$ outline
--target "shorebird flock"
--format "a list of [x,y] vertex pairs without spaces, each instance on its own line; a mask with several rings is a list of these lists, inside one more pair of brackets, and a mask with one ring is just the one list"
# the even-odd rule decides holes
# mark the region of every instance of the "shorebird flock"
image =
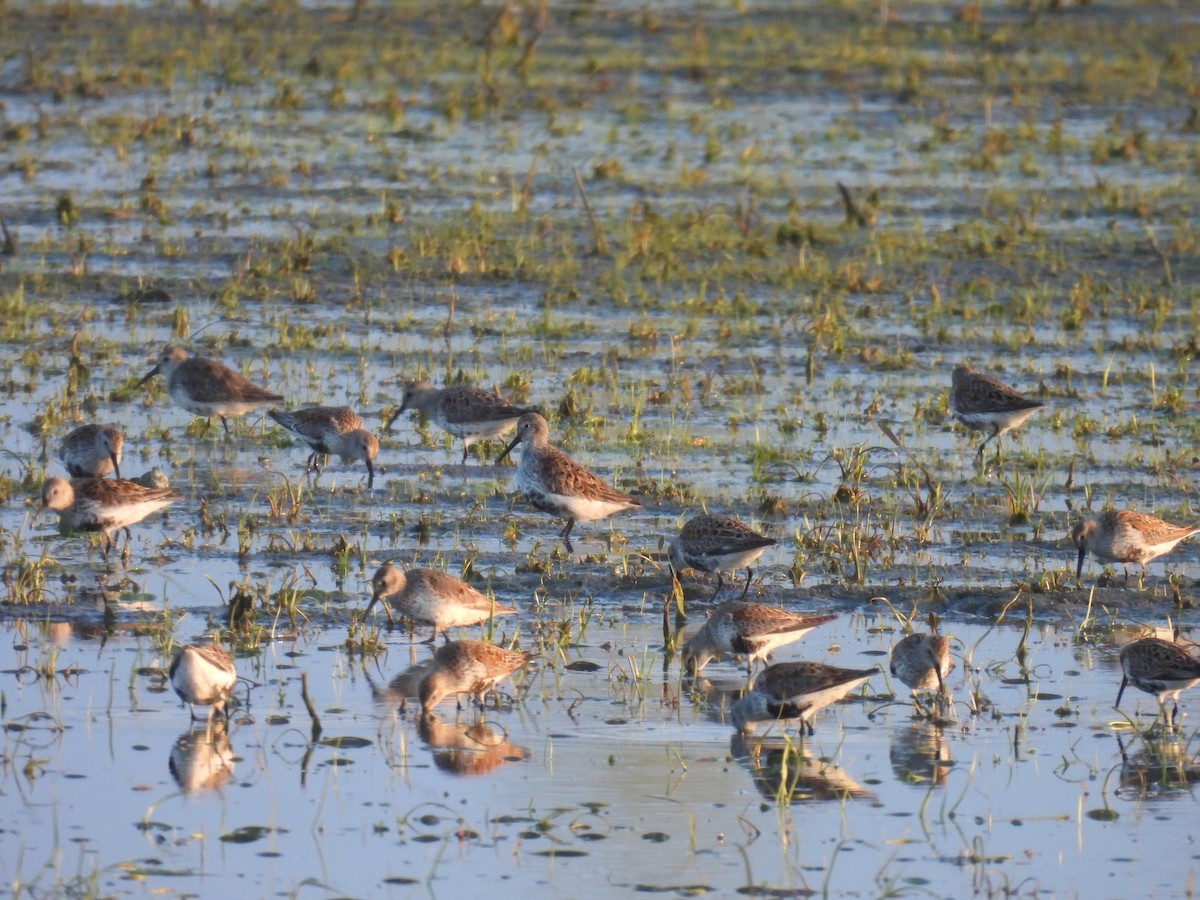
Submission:
[[[682,643],[681,656],[687,679],[698,678],[708,662],[722,654],[745,657],[748,681],[743,695],[731,706],[730,719],[736,730],[747,735],[760,723],[797,720],[811,735],[815,714],[883,672],[878,668],[852,669],[805,661],[767,664],[771,654],[837,616],[802,614],[746,599],[753,580],[753,566],[777,541],[728,516],[704,514],[690,518],[670,541],[666,554],[673,587],[687,569],[717,575],[712,604],[725,588],[724,573],[747,570],[740,597],[713,606],[705,623]],[[513,492],[535,508],[565,522],[558,536],[569,554],[574,526],[643,507],[639,499],[614,487],[551,443],[550,425],[537,409],[516,405],[494,392],[461,386],[439,389],[424,380],[405,383],[400,403],[384,424],[387,431],[405,411],[419,411],[463,443],[462,465],[472,444],[516,433],[497,458],[498,463],[520,448]],[[389,563],[376,570],[364,616],[380,602],[389,622],[396,616],[432,629],[426,644],[445,636],[411,687],[425,716],[446,699],[466,694],[480,704],[506,677],[535,662],[532,653],[471,639],[450,640],[449,629],[484,624],[518,612],[445,572],[419,568],[404,570]],[[379,443],[358,414],[346,407],[313,406],[289,411],[274,407],[285,400],[217,361],[190,355],[183,347],[167,345],[139,385],[162,373],[171,401],[194,415],[221,420],[227,440],[231,435],[228,419],[268,407],[268,416],[311,448],[305,470],[318,473],[329,455],[366,465],[368,490],[373,488]],[[51,476],[42,487],[41,509],[56,512],[64,530],[101,533],[106,558],[116,533],[181,499],[174,490],[120,477],[124,435],[115,425],[86,424],[64,436],[58,455],[71,480]],[[1176,526],[1139,511],[1111,509],[1077,522],[1069,534],[1078,552],[1076,578],[1081,578],[1087,553],[1113,563],[1146,565],[1200,530],[1200,526]],[[988,443],[994,441],[999,463],[1001,435],[1014,431],[1042,406],[997,379],[961,365],[953,369],[949,405],[955,420],[986,435],[974,458],[981,463]],[[1156,696],[1165,725],[1175,727],[1180,692],[1200,682],[1200,661],[1180,645],[1152,637],[1128,643],[1119,654],[1123,672],[1117,706],[1128,684]],[[168,680],[188,707],[207,706],[209,719],[226,709],[238,676],[231,656],[216,644],[183,645],[171,662]],[[913,632],[893,646],[888,672],[910,689],[918,715],[935,715],[920,704],[920,694],[948,697],[947,679],[954,667],[947,636]]]

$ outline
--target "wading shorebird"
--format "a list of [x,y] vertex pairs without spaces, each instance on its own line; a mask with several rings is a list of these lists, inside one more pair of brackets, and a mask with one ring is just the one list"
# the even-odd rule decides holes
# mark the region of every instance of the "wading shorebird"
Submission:
[[763,604],[738,601],[726,601],[712,611],[704,625],[684,642],[681,653],[686,672],[690,675],[697,675],[711,659],[721,653],[747,655],[747,674],[752,675],[756,660],[766,661],[768,655],[776,649],[799,640],[815,627],[836,619],[836,615],[801,615]]
[[906,636],[893,647],[890,659],[890,673],[910,688],[915,708],[922,715],[927,715],[918,698],[920,692],[936,692],[940,695],[946,694],[945,679],[955,666],[951,657],[949,641],[945,636],[928,633],[914,633]]
[[752,565],[767,548],[777,544],[777,540],[762,535],[735,519],[721,515],[699,515],[689,520],[669,546],[668,555],[671,567],[678,573],[681,569],[690,568],[717,575],[717,586],[709,602],[715,601],[723,586],[722,570],[729,571],[746,568],[748,577],[740,599],[746,598],[753,576]]
[[845,669],[814,662],[790,662],[771,665],[760,675],[753,688],[734,704],[731,711],[734,726],[739,732],[750,734],[758,722],[797,719],[801,720],[801,734],[807,726],[808,735],[814,733],[812,721],[818,711],[844,697],[857,687],[881,671],[878,667],[864,670]]
[[435,641],[439,631],[444,632],[449,628],[484,623],[494,616],[516,614],[516,609],[496,603],[465,582],[446,573],[431,569],[417,568],[405,571],[392,564],[384,564],[372,576],[372,598],[363,615],[368,614],[377,601],[382,601],[390,622],[394,611],[418,624],[432,625],[432,635],[423,643],[431,643]]
[[189,705],[191,718],[195,719],[195,706],[210,706],[207,717],[210,721],[215,713],[222,712],[228,718],[226,702],[236,683],[237,675],[233,661],[228,653],[216,644],[189,644],[182,647],[176,652],[169,669],[170,683],[179,697]]
[[1181,541],[1200,532],[1200,525],[1176,526],[1150,515],[1127,510],[1114,510],[1077,522],[1071,531],[1071,538],[1078,551],[1077,579],[1081,577],[1085,556],[1089,552],[1101,559],[1122,563],[1127,580],[1129,575],[1128,563],[1140,564],[1144,571],[1149,562],[1171,551]]
[[624,510],[640,509],[642,505],[637,499],[614,489],[549,442],[549,429],[546,420],[535,411],[523,414],[518,421],[516,435],[496,461],[501,461],[520,443],[525,443],[515,480],[516,491],[536,508],[553,516],[566,519],[566,525],[559,536],[568,552],[574,552],[569,536],[576,521],[594,521]]
[[192,414],[207,418],[220,417],[227,437],[231,433],[226,417],[241,415],[284,400],[282,396],[255,385],[237,372],[211,359],[189,356],[186,350],[176,345],[167,345],[160,353],[152,370],[138,382],[139,387],[161,372],[166,376],[168,394],[176,404]]
[[128,526],[137,523],[152,513],[181,499],[171,488],[147,488],[132,481],[96,478],[82,479],[71,481],[56,477],[47,480],[43,486],[41,506],[37,515],[48,509],[58,514],[61,524],[66,530],[86,532],[101,532],[105,539],[105,554],[111,548],[112,534],[124,528],[129,539]]
[[950,408],[954,418],[970,429],[989,432],[976,454],[976,460],[982,458],[987,442],[997,438],[997,460],[1000,454],[998,437],[1017,428],[1036,410],[1044,407],[1043,403],[1029,399],[996,378],[976,372],[967,365],[959,365],[953,370]]
[[[1178,711],[1178,694],[1200,682],[1200,661],[1179,645],[1159,638],[1143,638],[1125,645],[1120,652],[1123,677],[1114,706],[1118,708],[1126,686],[1130,684],[1144,692],[1155,695],[1165,724],[1173,728]],[[1168,718],[1165,704],[1168,698],[1173,701],[1172,713]]]
[[476,442],[501,437],[513,428],[521,416],[533,410],[512,404],[498,394],[474,386],[454,386],[437,390],[427,379],[405,382],[401,403],[385,423],[385,431],[389,431],[396,418],[406,411],[414,410],[423,412],[440,428],[463,441],[462,465],[466,463],[469,449]]
[[65,436],[60,447],[59,457],[72,478],[99,478],[114,472],[116,479],[121,480],[119,467],[123,449],[123,433],[113,425],[85,424],[73,430]]
[[321,457],[340,456],[345,463],[364,461],[368,474],[368,490],[373,486],[373,461],[379,452],[379,443],[375,435],[364,429],[362,418],[346,407],[311,406],[288,412],[270,408],[267,413],[273,420],[302,439],[313,450],[306,463],[306,471],[315,471],[319,476],[321,469]]
[[437,648],[432,669],[421,682],[418,691],[423,714],[428,714],[448,696],[466,693],[473,695],[481,707],[488,692],[494,690],[497,684],[512,673],[530,663],[534,657],[529,652],[509,650],[486,642],[473,640],[461,640],[446,643]]

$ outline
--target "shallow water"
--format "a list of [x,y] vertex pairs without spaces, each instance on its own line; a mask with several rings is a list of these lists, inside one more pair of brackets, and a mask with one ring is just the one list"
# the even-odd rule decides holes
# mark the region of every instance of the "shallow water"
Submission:
[[[1172,623],[1192,635],[1200,545],[1185,543],[1128,585],[1092,559],[1079,586],[1066,532],[1081,510],[1130,505],[1179,522],[1195,520],[1197,284],[1194,11],[1130,0],[1050,11],[986,2],[978,26],[937,4],[906,4],[882,24],[879,4],[791,4],[556,7],[527,76],[513,72],[519,45],[495,45],[490,87],[483,86],[480,6],[341,5],[12,4],[0,6],[0,211],[19,251],[0,258],[0,543],[4,580],[0,872],[36,893],[293,893],[322,884],[342,894],[477,892],[497,884],[567,896],[653,892],[1178,894],[1192,880],[1193,727],[1164,742],[1132,733],[1115,700],[1119,641]],[[754,598],[842,616],[777,657],[878,665],[900,632],[884,598],[919,627],[931,611],[959,641],[953,724],[920,723],[882,675],[860,697],[820,715],[799,782],[782,793],[783,736],[739,747],[723,715],[741,672],[729,661],[705,670],[716,690],[690,690],[661,652],[666,540],[698,510],[738,515],[780,540],[757,565]],[[298,404],[351,404],[378,431],[410,376],[493,385],[548,412],[555,441],[607,479],[642,496],[645,510],[576,527],[574,555],[559,550],[558,524],[510,497],[513,470],[487,445],[460,468],[460,446],[406,413],[383,438],[373,492],[360,464],[304,476],[305,449],[255,415],[229,441],[170,404],[161,383],[132,387],[171,340],[221,360]],[[445,704],[439,733],[425,736],[386,685],[429,652],[388,631],[381,657],[355,651],[371,571],[386,559],[461,573],[523,614],[497,627],[540,660],[480,728]],[[132,530],[128,564],[31,516],[61,435],[80,421],[116,421],[126,433],[124,473],[162,468],[183,499]],[[158,678],[164,634],[195,641],[226,623],[226,600],[239,589],[253,596],[261,649],[247,639],[237,662],[250,686],[224,741],[188,734],[186,713]],[[1047,403],[984,467],[944,407],[951,366],[966,359]],[[846,226],[838,180],[862,203],[879,194],[874,227]],[[700,624],[713,582],[685,576],[689,629]],[[312,744],[299,689],[305,672],[328,742]],[[573,174],[578,172],[610,250],[598,254]],[[1127,692],[1123,709],[1148,727],[1154,700]],[[144,284],[167,291],[165,303],[129,299]],[[1016,654],[1028,610],[1033,619],[1024,665]]]
[[[86,886],[99,893],[139,891],[277,893],[319,884],[344,895],[374,895],[415,883],[438,895],[495,888],[616,896],[630,891],[826,890],[839,894],[927,888],[945,897],[983,890],[1080,894],[1101,882],[1107,894],[1175,893],[1192,869],[1187,823],[1195,813],[1193,754],[1188,738],[1150,740],[1118,727],[1128,713],[1145,726],[1156,711],[1153,699],[1129,691],[1120,714],[1111,708],[1119,676],[1112,643],[1083,641],[1070,627],[1034,626],[1023,668],[1014,659],[1020,628],[957,623],[953,720],[939,726],[917,719],[904,698],[888,703],[889,679],[876,675],[865,694],[819,714],[816,733],[783,768],[784,746],[796,733],[774,725],[743,741],[723,719],[729,695],[745,678],[732,662],[710,664],[697,691],[680,682],[677,664],[664,675],[661,636],[651,614],[589,623],[582,640],[518,677],[514,696],[487,712],[484,724],[447,701],[432,729],[422,730],[387,682],[430,652],[391,633],[386,657],[363,665],[347,657],[330,634],[272,643],[238,667],[249,681],[227,734],[187,729],[187,711],[150,671],[162,662],[144,639],[120,633],[104,642],[68,627],[11,622],[0,667],[7,673],[3,868],[32,891],[52,884]],[[885,616],[851,614],[823,627],[776,658],[820,658],[855,668],[878,663],[898,635]],[[297,682],[305,673],[324,727],[321,744],[312,745]],[[50,658],[60,673],[49,680],[32,674]],[[581,660],[598,666],[591,672],[566,669]]]

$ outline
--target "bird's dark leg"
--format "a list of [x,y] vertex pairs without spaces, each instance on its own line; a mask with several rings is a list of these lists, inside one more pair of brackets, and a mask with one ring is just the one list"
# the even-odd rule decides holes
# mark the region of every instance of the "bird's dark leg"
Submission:
[[815,733],[815,729],[813,724],[811,720],[806,721],[802,720],[803,724],[807,726],[807,732],[809,736],[813,736]]
[[718,569],[716,573],[718,578],[717,587],[710,599],[710,603],[715,602],[723,587],[723,577],[721,572]]
[[468,446],[464,441],[461,463],[462,467],[466,465],[468,456]]
[[745,600],[748,594],[749,589],[751,585],[753,575],[753,571],[751,567],[747,566],[747,576],[746,581],[740,600]]
[[560,537],[568,553],[573,553],[573,547],[569,537],[575,523],[574,518],[568,518],[566,525],[560,534]]
[[438,629],[436,625],[434,625],[432,633],[430,637],[420,643],[427,644],[435,644],[436,640]]
[[224,427],[226,439],[229,439],[231,436],[231,431],[227,419],[224,415],[219,414],[219,417]]

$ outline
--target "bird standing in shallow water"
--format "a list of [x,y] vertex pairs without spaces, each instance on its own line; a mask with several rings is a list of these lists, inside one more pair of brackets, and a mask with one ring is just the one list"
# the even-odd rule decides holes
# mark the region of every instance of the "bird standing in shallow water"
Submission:
[[740,599],[746,598],[753,576],[752,565],[767,548],[777,544],[777,540],[762,535],[735,519],[720,515],[699,515],[689,520],[669,546],[668,555],[672,568],[677,572],[687,567],[718,575],[718,584],[709,602],[715,601],[723,586],[722,570],[734,571],[744,567],[747,571],[746,583]]
[[201,357],[191,357],[183,348],[176,345],[167,345],[160,353],[153,369],[138,382],[139,387],[161,372],[167,377],[167,392],[175,403],[192,414],[207,418],[220,417],[227,437],[231,434],[226,416],[242,415],[270,404],[283,402],[282,396],[255,385],[237,372],[213,360]]
[[386,613],[391,621],[393,610],[419,624],[432,625],[432,634],[424,643],[434,643],[439,631],[445,632],[448,628],[478,624],[488,621],[492,616],[516,614],[516,609],[496,603],[465,582],[446,573],[435,570],[418,568],[405,571],[392,564],[384,564],[372,576],[372,598],[364,613],[368,614],[377,601],[383,600]]
[[550,444],[548,423],[539,413],[532,412],[522,415],[518,422],[516,435],[497,460],[501,462],[519,443],[525,443],[515,481],[516,491],[539,510],[567,520],[560,537],[567,551],[574,552],[569,536],[576,521],[593,521],[621,511],[641,508],[642,504],[633,497],[615,490],[587,469]]
[[842,698],[855,688],[880,672],[878,666],[865,670],[846,669],[813,662],[788,662],[769,666],[760,676],[751,690],[734,703],[731,712],[734,726],[740,733],[752,733],[756,722],[795,719],[800,719],[802,733],[806,725],[809,735],[814,733],[812,721],[818,711]]
[[755,660],[764,660],[776,649],[799,640],[815,627],[836,619],[837,615],[799,615],[768,605],[738,601],[727,601],[714,609],[701,629],[684,642],[681,654],[688,675],[697,675],[711,658],[721,653],[747,654],[747,673],[752,674]]
[[520,417],[531,410],[514,405],[498,394],[477,387],[460,385],[437,390],[428,380],[406,381],[401,403],[385,423],[385,431],[389,431],[395,419],[404,412],[414,410],[423,412],[439,427],[450,434],[463,440],[462,465],[466,463],[470,446],[478,441],[498,438],[513,428]]
[[1184,539],[1200,532],[1200,525],[1176,526],[1150,515],[1127,510],[1113,510],[1104,511],[1098,516],[1081,520],[1072,529],[1071,538],[1078,551],[1077,579],[1081,577],[1085,557],[1088,551],[1099,558],[1122,563],[1127,580],[1129,563],[1141,564],[1143,571],[1150,561],[1169,552]]
[[990,432],[977,451],[976,461],[982,457],[988,441],[997,438],[997,459],[999,459],[999,436],[1018,427],[1036,410],[1044,407],[1043,403],[1029,399],[996,378],[976,372],[967,365],[959,365],[953,370],[950,408],[954,418],[972,430],[980,430]]
[[[1144,638],[1125,645],[1120,652],[1123,677],[1114,706],[1118,708],[1126,686],[1130,684],[1142,691],[1156,696],[1165,723],[1173,728],[1178,712],[1178,694],[1200,682],[1200,661],[1180,645],[1157,638]],[[1172,715],[1167,716],[1165,703],[1168,698],[1173,699]]]
[[179,496],[169,488],[148,488],[130,481],[94,478],[71,481],[55,477],[47,480],[43,486],[41,507],[38,514],[48,509],[56,512],[63,527],[71,531],[102,532],[105,538],[105,554],[111,546],[113,532],[124,528],[128,539],[128,526],[140,521],[152,513],[178,500]]
[[64,437],[60,449],[59,457],[72,478],[102,477],[114,472],[116,479],[121,480],[119,465],[123,454],[123,433],[113,425],[86,424],[74,429]]
[[532,653],[505,649],[485,642],[473,640],[462,640],[442,644],[435,653],[433,667],[421,682],[418,691],[423,714],[428,714],[446,697],[462,693],[471,693],[482,707],[486,695],[503,679],[532,661]]
[[379,443],[375,435],[364,429],[363,419],[347,407],[312,406],[289,412],[270,408],[267,413],[273,420],[302,439],[312,450],[306,465],[308,471],[320,472],[320,456],[339,455],[344,462],[364,461],[368,472],[368,490],[373,486],[373,461],[379,452]]
[[179,697],[189,705],[191,718],[196,719],[194,706],[210,706],[207,719],[211,720],[215,713],[222,712],[228,717],[226,702],[236,684],[237,676],[234,664],[228,653],[216,644],[189,644],[182,647],[176,652],[169,669],[170,683]]
[[941,635],[926,633],[914,633],[908,635],[893,647],[890,659],[890,672],[911,689],[914,705],[919,713],[926,714],[918,698],[918,692],[937,691],[940,696],[946,690],[944,680],[955,666],[950,654],[949,640]]

